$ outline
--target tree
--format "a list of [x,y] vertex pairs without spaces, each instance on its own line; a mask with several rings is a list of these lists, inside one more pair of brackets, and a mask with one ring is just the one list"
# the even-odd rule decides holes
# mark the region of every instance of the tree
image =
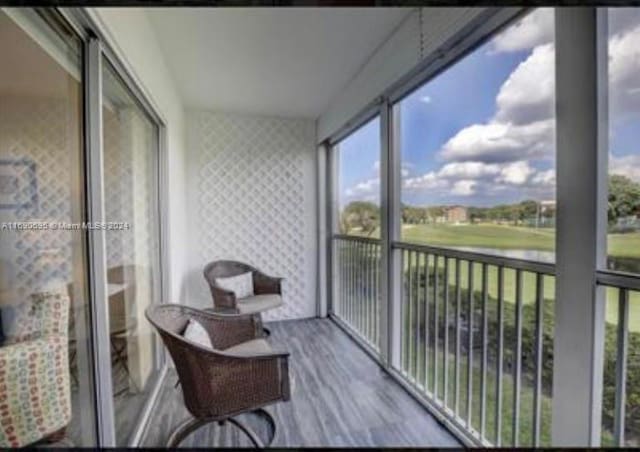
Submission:
[[346,206],[343,211],[340,218],[341,232],[348,233],[352,230],[357,229],[369,236],[373,233],[380,223],[380,215],[379,206],[371,202],[365,201],[353,201]]
[[619,175],[612,175],[609,177],[608,212],[608,219],[609,225],[615,224],[619,218],[623,218],[632,215],[640,215],[640,184],[625,176]]

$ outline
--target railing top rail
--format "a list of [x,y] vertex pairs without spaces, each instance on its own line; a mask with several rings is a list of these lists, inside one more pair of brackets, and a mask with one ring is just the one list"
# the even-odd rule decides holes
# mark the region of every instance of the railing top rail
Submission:
[[611,271],[597,271],[596,278],[597,284],[605,286],[609,286],[619,288],[628,289],[636,291],[640,291],[640,275],[635,274]]
[[480,263],[499,266],[548,275],[555,275],[555,264],[505,257],[461,250],[422,244],[393,241],[392,246],[394,248],[423,252]]
[[347,240],[358,242],[372,243],[379,244],[381,243],[381,240],[377,238],[358,236],[343,234],[335,234],[331,237],[334,239]]

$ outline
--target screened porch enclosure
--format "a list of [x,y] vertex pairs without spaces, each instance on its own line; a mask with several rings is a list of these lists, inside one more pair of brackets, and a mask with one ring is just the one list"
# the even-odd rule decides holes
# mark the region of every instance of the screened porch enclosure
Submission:
[[[254,438],[230,419],[237,417],[275,447],[640,447],[640,113],[640,8],[424,8],[252,9],[103,8],[0,9],[0,51],[9,69],[0,69],[0,210],[2,217],[0,273],[0,359],[25,364],[24,347],[37,347],[42,364],[52,357],[23,326],[41,328],[42,319],[25,322],[49,300],[64,321],[53,339],[61,381],[30,386],[20,365],[0,369],[0,377],[22,382],[21,398],[42,387],[67,405],[39,437],[1,432],[0,445],[54,444],[93,447],[161,447],[178,437],[186,447],[252,447]],[[15,224],[127,224],[119,229],[18,230]],[[192,319],[205,319],[204,345],[187,334]],[[15,402],[7,413],[26,424],[36,417]],[[243,303],[263,296],[268,308]],[[231,51],[252,58],[226,58]]]
[[[581,10],[539,9],[509,23],[467,54],[435,65],[434,75],[394,88],[327,144],[327,225],[330,316],[423,405],[468,444],[513,447],[589,444],[603,447],[639,445],[640,434],[635,397],[640,367],[637,358],[640,298],[635,253],[636,245],[633,213],[627,220],[617,220],[614,205],[621,194],[619,186],[634,177],[616,161],[622,126],[636,120],[623,106],[617,74],[618,44],[638,31],[621,27],[623,13],[634,22],[634,11]],[[518,71],[535,61],[553,73],[549,87],[544,77],[539,90],[550,92],[535,114],[547,121],[532,141],[533,146],[553,143],[543,162],[536,153],[525,154],[501,167],[495,160],[482,161],[474,152],[471,129],[477,132],[484,124],[463,129],[440,150],[440,163],[426,152],[417,160],[414,148],[429,146],[441,121],[418,110],[431,107],[446,88],[464,78],[468,70],[482,80],[484,52],[503,52],[501,37],[515,37],[514,29],[535,22],[546,24],[547,35],[507,78],[510,83],[518,83]],[[491,198],[473,198],[486,184],[507,189],[511,181],[524,200],[528,195],[537,201],[497,205]],[[350,181],[355,154],[365,166],[376,160],[368,180]],[[470,182],[456,185],[446,179],[457,171]],[[471,95],[452,103],[470,107],[477,99]],[[457,204],[452,193],[467,196],[466,204]],[[415,169],[427,161],[427,172],[417,174]],[[530,172],[521,178],[514,170],[518,166]],[[428,190],[422,199],[414,195],[416,188]],[[544,182],[550,188],[546,192],[534,184]],[[576,82],[576,73],[589,75]],[[420,119],[424,133],[415,130]],[[500,109],[493,120],[502,121]]]

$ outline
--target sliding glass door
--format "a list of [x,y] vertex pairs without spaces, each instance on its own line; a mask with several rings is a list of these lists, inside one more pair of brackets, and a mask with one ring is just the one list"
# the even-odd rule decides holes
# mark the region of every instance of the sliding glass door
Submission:
[[48,24],[34,13],[12,11],[0,13],[0,180],[0,447],[25,445],[47,438],[51,433],[65,429],[64,444],[80,446],[95,445],[95,426],[92,363],[90,349],[90,304],[87,294],[87,274],[86,231],[73,227],[86,221],[82,107],[83,89],[81,62],[81,41],[67,30]]
[[162,122],[103,40],[89,37],[88,28],[100,35],[92,21],[79,13],[69,15],[69,22],[55,10],[0,9],[0,448],[51,442],[68,446],[133,445],[141,432],[154,388],[161,373],[157,339],[144,316],[145,308],[162,300],[160,234],[159,159]]
[[106,248],[109,325],[116,438],[117,445],[127,445],[158,371],[153,331],[144,316],[145,308],[160,299],[160,268],[158,190],[158,128],[137,102],[107,60],[103,59],[103,83],[102,108],[105,202],[105,220],[113,226],[106,231]]

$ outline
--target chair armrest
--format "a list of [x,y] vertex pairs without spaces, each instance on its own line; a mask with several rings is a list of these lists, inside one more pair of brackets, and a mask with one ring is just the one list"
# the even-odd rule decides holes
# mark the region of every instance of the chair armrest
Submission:
[[253,274],[253,278],[254,292],[256,295],[265,294],[282,294],[281,285],[281,281],[284,279],[280,277],[272,277],[265,274],[258,270],[254,270]]
[[201,323],[209,335],[214,348],[220,350],[251,340],[265,336],[260,316],[256,314],[230,314],[192,309],[189,315],[193,318]]
[[[13,434],[6,437],[0,436],[0,447],[19,447],[29,445],[67,426],[71,420],[70,382],[68,356],[68,346],[64,337],[59,335],[53,335],[45,338],[27,341],[0,348],[0,387],[4,396],[3,404],[11,408],[10,425]],[[33,413],[42,413],[41,425],[36,429],[33,425]]]
[[209,285],[213,300],[214,307],[222,311],[227,311],[232,313],[237,312],[237,300],[234,292],[232,291],[226,290],[214,283],[208,283]]

